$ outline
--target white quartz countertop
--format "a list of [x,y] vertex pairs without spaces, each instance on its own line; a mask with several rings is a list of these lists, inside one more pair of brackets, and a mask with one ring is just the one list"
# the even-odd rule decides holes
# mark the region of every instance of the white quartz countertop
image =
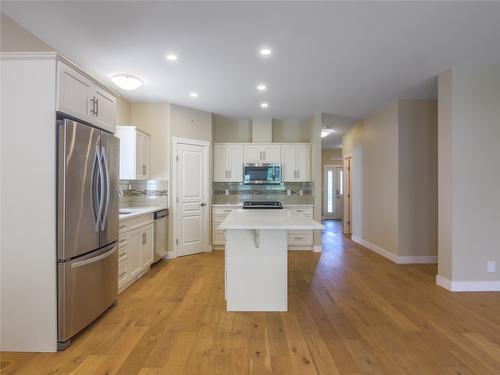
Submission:
[[148,214],[149,214],[168,208],[165,206],[159,206],[155,207],[130,207],[120,208],[119,212],[128,212],[125,214],[119,213],[119,220],[124,220],[143,215]]
[[238,209],[232,211],[220,225],[219,230],[232,229],[247,229],[270,230],[274,229],[281,230],[318,230],[323,229],[323,225],[300,214],[295,213],[291,210],[287,209],[278,210],[260,209]]

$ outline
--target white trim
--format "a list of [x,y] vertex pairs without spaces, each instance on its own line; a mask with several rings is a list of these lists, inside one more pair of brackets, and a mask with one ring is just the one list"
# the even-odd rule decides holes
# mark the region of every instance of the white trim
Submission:
[[45,52],[0,52],[0,59],[11,60],[17,60],[21,61],[32,60],[51,60],[49,61],[55,60],[59,57],[62,57],[56,52],[52,52],[49,51]]
[[368,241],[366,241],[355,235],[352,235],[351,240],[384,257],[392,261],[397,264],[437,264],[437,256],[399,256],[383,248]]
[[311,245],[288,245],[287,248],[288,251],[311,251],[313,250],[313,246]]
[[352,152],[347,152],[349,153],[346,153],[342,155],[343,157],[343,159],[352,158],[352,154],[353,156]]
[[212,252],[212,245],[208,245],[208,247],[206,251],[204,252]]
[[167,252],[165,256],[164,255],[163,259],[173,259],[177,257],[175,251],[171,251]]
[[313,251],[316,252],[321,253],[322,251],[322,245],[313,245]]
[[[177,206],[176,202],[177,194],[177,159],[177,146],[180,144],[195,145],[204,147],[205,161],[205,168],[207,175],[205,183],[205,190],[207,202],[207,207],[211,207],[211,198],[209,184],[210,159],[209,161],[210,152],[209,154],[210,142],[206,141],[182,138],[172,137],[172,174],[171,178],[172,204],[173,209],[171,210],[173,228],[172,233],[174,234],[173,243],[173,248],[177,257],[178,247],[176,240],[178,238],[177,229],[177,220],[176,215]],[[205,230],[203,234],[206,245],[209,246],[210,214],[210,209],[205,218]]]
[[500,281],[452,281],[445,278],[437,274],[436,279],[436,284],[444,288],[453,292],[496,292],[500,291]]

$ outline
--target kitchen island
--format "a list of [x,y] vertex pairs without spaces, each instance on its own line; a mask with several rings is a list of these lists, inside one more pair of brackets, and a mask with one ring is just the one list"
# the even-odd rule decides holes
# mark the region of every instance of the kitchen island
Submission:
[[252,210],[238,209],[231,212],[218,228],[225,231],[225,294],[228,311],[287,311],[288,307],[287,263],[288,254],[287,245],[287,230],[318,230],[323,229],[322,225],[302,215],[287,209],[275,210],[268,209],[260,210]]

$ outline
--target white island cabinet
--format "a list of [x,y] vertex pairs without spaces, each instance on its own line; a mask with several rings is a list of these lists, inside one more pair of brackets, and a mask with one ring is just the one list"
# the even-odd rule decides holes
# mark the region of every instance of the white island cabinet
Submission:
[[305,216],[288,209],[280,210],[250,210],[238,209],[232,211],[220,225],[219,229],[225,230],[225,293],[228,311],[287,311],[288,307],[287,272],[287,239],[289,230],[294,231],[319,230],[324,228],[321,224]]

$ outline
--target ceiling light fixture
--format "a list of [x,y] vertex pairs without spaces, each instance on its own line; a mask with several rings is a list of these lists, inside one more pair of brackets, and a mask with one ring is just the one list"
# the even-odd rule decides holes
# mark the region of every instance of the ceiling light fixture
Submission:
[[263,102],[260,104],[260,107],[264,109],[267,108],[268,108],[269,105],[267,104],[269,103]]
[[198,97],[198,93],[196,92],[192,92],[188,95],[193,98],[197,98]]
[[178,56],[175,54],[167,54],[166,57],[166,59],[173,62],[178,60]]
[[261,91],[265,91],[267,90],[267,86],[264,84],[258,84],[257,86],[257,90]]
[[263,56],[270,56],[271,54],[271,49],[266,47],[267,48],[261,48],[260,51],[260,55]]
[[119,87],[125,90],[134,90],[142,86],[143,85],[143,81],[139,78],[135,76],[128,74],[119,74],[112,77],[112,81]]
[[322,129],[321,132],[321,138],[323,138],[335,132],[335,130],[331,129]]

